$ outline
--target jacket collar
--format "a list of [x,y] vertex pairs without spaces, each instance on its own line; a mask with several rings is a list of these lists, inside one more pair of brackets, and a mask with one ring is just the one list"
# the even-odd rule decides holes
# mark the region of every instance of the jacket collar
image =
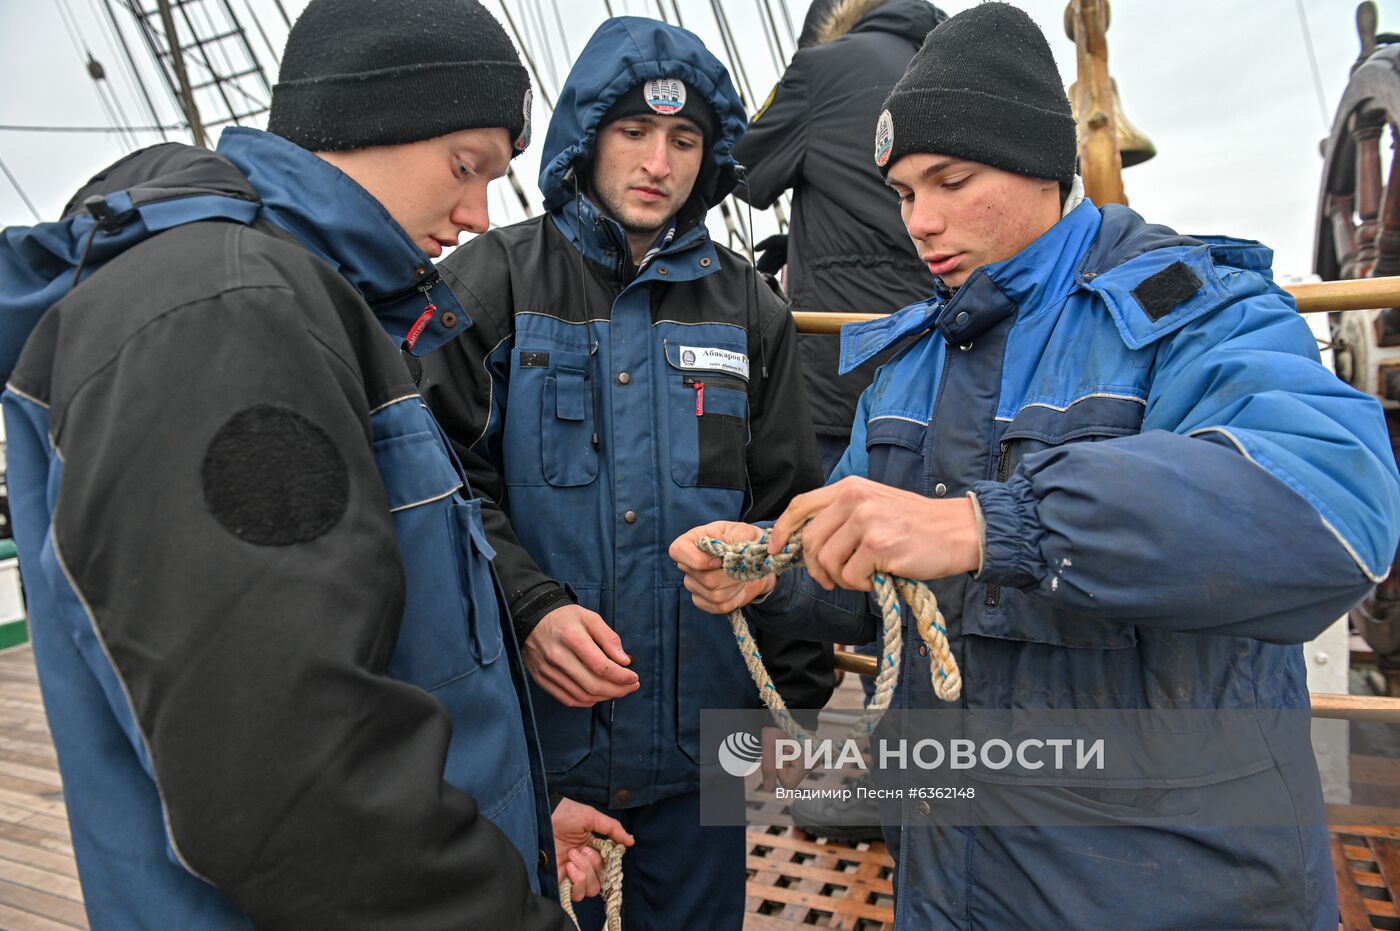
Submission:
[[[626,267],[630,254],[625,232],[615,220],[601,211],[585,193],[569,194],[568,200],[550,212],[550,219],[562,235],[591,262],[615,270]],[[663,244],[642,267],[634,281],[651,280],[682,281],[698,279],[719,270],[719,257],[703,221],[688,225],[681,219],[677,221],[677,233],[669,244]]]
[[[440,322],[444,311],[452,311],[465,326],[470,323],[450,289],[441,282],[432,262],[375,198],[339,169],[305,149],[274,134],[244,127],[225,129],[217,149],[247,177],[263,201],[262,216],[294,236],[306,248],[327,263],[358,290],[392,338],[403,341],[416,329],[411,350],[416,355],[426,354],[462,332],[462,327],[445,328]],[[438,313],[426,314],[431,305]]]
[[1027,315],[1056,303],[1076,287],[1077,269],[1099,232],[1102,214],[1090,201],[1084,200],[1021,252],[1001,262],[979,268],[951,295],[940,287],[933,297],[885,319],[843,326],[841,335],[842,349],[840,371],[844,374],[910,335],[935,327],[950,344],[966,344],[1013,314]]

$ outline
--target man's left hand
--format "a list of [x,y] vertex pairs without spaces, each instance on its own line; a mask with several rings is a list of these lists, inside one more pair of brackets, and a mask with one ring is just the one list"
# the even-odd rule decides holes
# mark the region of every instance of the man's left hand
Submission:
[[773,792],[779,784],[785,789],[795,789],[812,771],[805,764],[802,757],[778,766],[776,741],[783,738],[783,732],[778,728],[765,726],[762,730],[763,755],[761,765],[761,791]]
[[595,833],[630,847],[635,840],[618,821],[590,807],[565,798],[561,800],[551,817],[555,843],[557,877],[561,885],[566,875],[572,884],[572,900],[577,901],[599,894],[601,888],[604,866],[602,855],[588,843]]
[[773,528],[768,551],[777,554],[796,530],[801,528],[805,563],[810,576],[825,589],[872,590],[871,575],[877,571],[919,580],[933,580],[980,569],[980,540],[973,503],[969,498],[933,499],[854,476],[794,498]]

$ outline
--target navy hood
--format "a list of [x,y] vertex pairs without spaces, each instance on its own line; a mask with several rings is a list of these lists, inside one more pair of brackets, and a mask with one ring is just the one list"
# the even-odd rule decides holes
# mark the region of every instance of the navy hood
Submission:
[[653,78],[680,78],[691,92],[702,94],[716,113],[720,126],[707,157],[712,160],[714,184],[701,193],[707,208],[719,203],[735,186],[737,164],[732,155],[733,146],[746,130],[747,122],[743,105],[726,69],[696,35],[684,29],[647,18],[619,17],[606,20],[595,32],[570,71],[562,89],[543,143],[539,183],[546,209],[554,211],[571,200],[574,188],[567,180],[568,172],[591,157],[601,117],[629,88]]
[[261,209],[258,196],[245,177],[220,156],[203,149],[171,142],[142,150],[120,160],[88,181],[67,205],[62,220],[25,227],[9,227],[0,234],[0,381],[8,380],[28,336],[45,312],[82,280],[135,245],[169,228],[200,220],[219,219],[250,224]]

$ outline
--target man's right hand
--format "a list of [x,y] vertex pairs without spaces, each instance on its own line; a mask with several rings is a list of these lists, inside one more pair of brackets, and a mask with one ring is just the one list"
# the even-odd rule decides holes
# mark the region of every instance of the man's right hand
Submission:
[[736,580],[723,571],[721,560],[705,553],[698,548],[695,541],[704,538],[717,539],[731,544],[757,540],[762,532],[759,527],[741,522],[715,521],[690,530],[675,540],[669,547],[668,554],[684,575],[684,585],[691,594],[695,605],[703,611],[716,614],[727,614],[770,592],[776,583],[776,578],[772,576],[750,582]]
[[557,700],[569,707],[591,707],[599,702],[624,697],[641,687],[637,674],[624,668],[632,662],[622,646],[620,638],[597,613],[572,604],[555,609],[544,616],[525,641],[523,651],[526,666],[537,684]]

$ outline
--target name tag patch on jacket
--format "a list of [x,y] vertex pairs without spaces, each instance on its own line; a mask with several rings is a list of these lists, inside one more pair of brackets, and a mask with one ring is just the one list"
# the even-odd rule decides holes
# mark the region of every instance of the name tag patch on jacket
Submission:
[[747,379],[749,375],[749,360],[745,354],[716,348],[682,346],[679,355],[679,367],[686,370],[701,370],[725,372]]

